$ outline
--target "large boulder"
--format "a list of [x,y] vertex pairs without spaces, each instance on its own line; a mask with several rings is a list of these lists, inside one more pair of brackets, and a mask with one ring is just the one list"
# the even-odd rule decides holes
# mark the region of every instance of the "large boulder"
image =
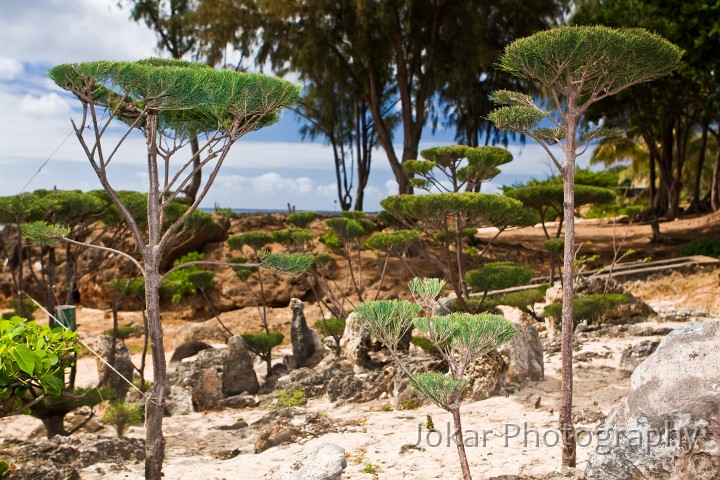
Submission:
[[720,321],[688,324],[675,330],[662,340],[655,352],[636,368],[631,377],[631,390],[610,413],[603,429],[605,441],[592,450],[586,473],[588,480],[621,480],[649,479],[704,480],[717,479],[720,471],[720,377],[717,372],[720,361]]
[[369,355],[369,345],[371,338],[369,331],[362,326],[354,312],[347,317],[344,332],[340,342],[341,355],[348,359],[352,364],[365,369],[371,369],[375,366]]
[[340,480],[342,476],[343,471],[347,466],[344,448],[332,443],[326,443],[312,448],[310,453],[304,452],[297,458],[287,462],[278,472],[273,475],[272,480]]
[[224,359],[223,366],[222,389],[223,394],[227,396],[232,396],[246,393],[251,395],[257,393],[259,389],[259,385],[253,364],[253,356],[244,340],[241,336],[234,336],[229,339],[227,353]]
[[[129,350],[121,338],[116,338],[114,357],[111,355],[112,347],[112,337],[102,335],[94,338],[91,342],[93,348],[99,356],[96,360],[99,380],[98,386],[110,388],[119,398],[124,398],[130,387],[129,381],[132,380],[134,368]],[[108,364],[112,366],[112,368],[108,368]]]

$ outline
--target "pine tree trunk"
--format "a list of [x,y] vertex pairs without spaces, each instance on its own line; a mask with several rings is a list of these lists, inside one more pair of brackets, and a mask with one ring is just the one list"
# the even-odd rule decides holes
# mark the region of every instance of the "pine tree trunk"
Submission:
[[146,267],[146,298],[148,322],[149,334],[151,345],[151,352],[153,363],[153,385],[150,396],[146,403],[146,446],[145,477],[149,480],[160,480],[162,476],[162,466],[164,458],[165,442],[162,430],[162,423],[163,419],[166,377],[166,364],[164,352],[163,337],[159,306],[159,295],[160,277],[157,263],[151,264],[147,262]]
[[720,210],[720,144],[717,149],[716,156],[714,164],[712,181],[711,186],[711,202],[712,210],[716,211]]
[[576,452],[574,438],[574,427],[572,423],[573,373],[572,357],[573,353],[574,316],[573,308],[575,261],[574,239],[575,235],[574,205],[575,149],[575,128],[578,121],[568,121],[566,139],[563,177],[565,230],[563,268],[562,277],[563,281],[562,300],[561,365],[561,400],[559,420],[562,440],[562,464],[573,468],[576,464]]
[[40,418],[46,430],[47,438],[50,438],[54,436],[63,436],[68,435],[64,428],[64,422],[65,414],[54,414]]
[[462,432],[462,426],[459,406],[450,408],[450,412],[453,417],[455,436],[455,440],[457,448],[460,465],[462,470],[463,480],[472,480],[468,462],[466,454]]

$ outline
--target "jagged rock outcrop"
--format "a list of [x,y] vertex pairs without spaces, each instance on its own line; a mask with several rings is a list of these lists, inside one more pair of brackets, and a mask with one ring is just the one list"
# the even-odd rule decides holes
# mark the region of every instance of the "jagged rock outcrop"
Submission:
[[716,480],[720,471],[720,385],[718,373],[720,362],[720,321],[687,324],[676,329],[661,341],[655,352],[636,368],[631,377],[631,390],[610,413],[604,425],[605,436],[612,434],[612,439],[593,449],[586,470],[587,480],[638,480],[651,478],[655,480]]
[[302,301],[296,298],[292,298],[290,302],[290,307],[292,311],[291,334],[291,341],[294,360],[294,365],[298,368],[307,366],[311,357],[315,354],[316,350],[315,341],[307,324],[304,313],[304,305]]
[[463,393],[463,398],[473,401],[484,400],[500,392],[503,385],[504,377],[508,369],[508,365],[496,349],[489,352],[477,358],[468,365],[466,371],[466,377],[469,382],[468,386]]
[[259,389],[259,383],[253,365],[253,356],[244,340],[241,336],[234,336],[229,339],[227,353],[224,358],[223,367],[222,391],[225,396],[232,396],[244,393],[253,394],[257,393]]
[[502,383],[505,388],[519,389],[526,385],[528,381],[540,381],[544,379],[544,356],[543,345],[538,332],[534,325],[534,320],[520,320],[511,321],[518,330],[518,334],[509,341],[498,348],[498,352],[502,357],[507,366],[503,376]]
[[[228,348],[211,348],[200,351],[194,360],[183,362],[170,367],[168,371],[168,384],[182,388],[189,392],[195,410],[200,411],[220,408],[226,398],[236,396],[244,393],[252,395],[258,392],[259,386],[253,366],[253,360],[242,337],[235,336],[230,339]],[[177,392],[175,396],[185,402],[184,397]]]
[[369,355],[369,350],[368,346],[371,340],[369,331],[364,328],[359,321],[354,311],[347,317],[344,332],[340,342],[341,355],[347,359],[353,364],[361,368],[370,369],[376,367]]

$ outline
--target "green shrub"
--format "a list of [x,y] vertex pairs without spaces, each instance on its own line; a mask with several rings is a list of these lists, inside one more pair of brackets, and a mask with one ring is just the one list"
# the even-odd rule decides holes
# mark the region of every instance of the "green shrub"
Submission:
[[8,471],[10,467],[8,462],[4,461],[5,460],[0,460],[0,479],[2,479],[7,471]]
[[526,284],[532,279],[534,273],[531,267],[523,264],[511,262],[495,262],[487,264],[481,268],[468,271],[465,277],[467,283],[474,291],[481,292],[485,292],[503,289]]
[[313,211],[301,211],[299,212],[295,212],[289,215],[287,219],[288,223],[296,227],[301,229],[305,229],[313,220],[317,218],[317,212]]
[[128,427],[140,424],[143,420],[142,411],[141,406],[123,402],[119,402],[109,407],[106,411],[102,419],[106,423],[112,425],[116,432],[118,438],[122,438],[124,435]]
[[305,387],[298,387],[288,391],[283,391],[283,390],[276,392],[277,404],[282,407],[287,408],[302,406],[307,404],[307,399],[305,395]]
[[264,353],[268,350],[280,345],[284,339],[284,335],[280,332],[272,331],[268,333],[257,333],[241,334],[241,336],[253,352],[260,355],[260,352]]
[[506,305],[520,309],[523,312],[530,315],[537,320],[541,320],[534,310],[534,304],[539,303],[544,303],[545,299],[545,292],[538,289],[532,289],[528,290],[523,290],[506,294],[500,300],[500,304]]
[[[627,302],[628,296],[621,294],[593,294],[574,298],[573,307],[573,323],[575,328],[580,323],[586,320],[588,324],[599,325],[619,306]],[[562,302],[556,302],[545,307],[545,317],[552,319],[556,326],[561,326]]]
[[319,240],[327,246],[327,247],[332,248],[338,249],[342,247],[342,243],[340,238],[334,231],[330,230],[322,234]]
[[714,238],[699,238],[692,241],[682,247],[681,254],[685,256],[702,255],[716,258],[720,258],[720,239]]
[[373,474],[373,475],[377,474],[381,471],[381,467],[378,465],[374,464],[370,462],[366,462],[362,470],[360,471],[363,473]]
[[345,319],[333,318],[326,319],[320,319],[314,324],[314,328],[320,332],[325,336],[331,336],[341,338],[344,332],[346,321]]
[[[190,279],[190,275],[203,270],[198,264],[193,264],[174,271],[167,276],[160,285],[160,294],[162,299],[171,299],[173,303],[179,303],[186,295],[192,295],[196,293],[196,288],[194,284]],[[183,263],[194,261],[202,261],[204,258],[204,254],[196,252],[190,252],[174,262],[172,266],[177,266]]]
[[560,238],[554,238],[543,241],[543,248],[550,253],[554,255],[559,255],[563,253],[564,249],[564,239]]
[[[128,338],[137,331],[134,326],[129,325],[125,326],[118,327],[117,337],[124,340]],[[112,336],[115,329],[109,329],[105,331],[105,335]]]

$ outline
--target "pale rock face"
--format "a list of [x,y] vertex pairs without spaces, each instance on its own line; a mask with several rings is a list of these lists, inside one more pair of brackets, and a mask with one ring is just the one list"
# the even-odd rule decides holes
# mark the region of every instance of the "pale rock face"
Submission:
[[134,369],[129,350],[121,338],[116,338],[115,357],[114,361],[110,362],[113,368],[122,375],[122,377],[110,369],[100,358],[109,359],[112,346],[112,337],[101,335],[92,340],[91,343],[93,348],[99,356],[96,361],[99,379],[101,379],[99,386],[107,387],[113,390],[119,397],[124,398],[130,387],[128,381],[132,379]]
[[[335,444],[326,443],[313,448],[310,454],[303,452],[301,458],[295,459],[284,466],[272,477],[272,480],[341,480],[343,470],[347,467],[347,462],[345,458],[345,449]],[[293,467],[300,467],[296,469]]]
[[628,480],[643,479],[704,480],[717,479],[720,471],[720,375],[718,369],[720,362],[720,321],[688,324],[671,332],[645,361],[636,367],[632,375],[630,391],[611,412],[605,423],[604,432],[624,432],[612,437],[612,442],[605,442],[605,448],[595,448],[590,457],[586,474],[588,480]]
[[519,320],[511,322],[518,330],[518,334],[508,342],[500,346],[498,351],[508,366],[504,376],[503,385],[517,389],[522,388],[529,381],[540,381],[544,379],[544,355],[543,346],[537,330],[534,326],[534,320]]
[[364,329],[354,312],[347,317],[343,335],[340,341],[341,354],[349,360],[353,365],[364,368],[372,368],[372,361],[369,356],[368,352],[367,343],[370,339],[370,335],[368,331]]

